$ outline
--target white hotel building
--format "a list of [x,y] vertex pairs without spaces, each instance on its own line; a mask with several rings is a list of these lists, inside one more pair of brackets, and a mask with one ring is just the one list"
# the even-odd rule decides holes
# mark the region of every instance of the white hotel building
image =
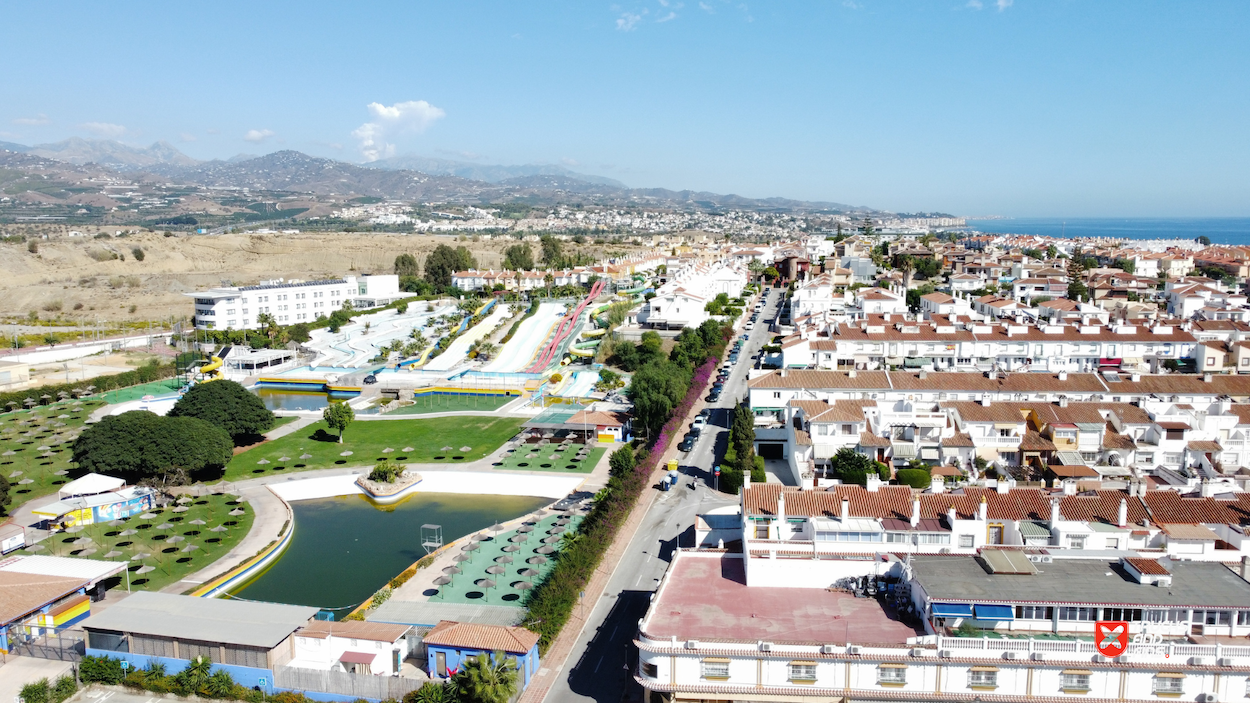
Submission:
[[344,278],[309,281],[276,279],[249,286],[224,287],[185,294],[195,299],[194,321],[197,329],[256,329],[261,326],[258,319],[261,314],[268,314],[279,324],[286,325],[313,321],[320,317],[326,317],[349,301],[357,310],[386,305],[405,296],[399,289],[397,275],[366,275],[361,277],[349,276]]

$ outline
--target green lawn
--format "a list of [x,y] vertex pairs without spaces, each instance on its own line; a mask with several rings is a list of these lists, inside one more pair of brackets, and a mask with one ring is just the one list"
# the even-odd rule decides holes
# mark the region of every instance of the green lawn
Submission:
[[[38,543],[44,549],[22,550],[22,553],[125,561],[134,560],[129,568],[131,589],[155,591],[207,566],[230,551],[250,530],[254,516],[251,508],[230,495],[207,495],[186,504],[187,512],[174,512],[174,506],[152,511],[155,517],[145,520],[136,515],[122,521],[121,525],[93,524],[76,533],[59,532]],[[114,588],[127,588],[124,574]],[[145,566],[155,567],[151,572],[137,573]],[[242,509],[243,515],[231,516],[229,512]],[[122,535],[122,531],[137,530],[136,534]],[[226,527],[224,531],[212,532],[216,526]],[[134,559],[138,554],[149,554],[145,559]],[[201,520],[206,524],[191,524]],[[194,545],[194,550],[183,551]],[[91,543],[79,542],[85,538]]]
[[524,418],[485,416],[456,416],[426,419],[355,421],[347,428],[342,445],[337,443],[337,436],[320,421],[273,441],[261,445],[235,456],[226,469],[225,480],[239,480],[277,473],[373,464],[382,459],[406,463],[462,463],[481,459],[489,455],[519,431]]
[[12,500],[8,507],[9,513],[33,497],[55,492],[58,486],[69,481],[69,476],[56,473],[74,471],[75,467],[71,461],[73,441],[91,412],[104,404],[100,399],[85,399],[81,401],[68,400],[31,409],[8,412],[0,415],[0,474],[8,478]]
[[456,395],[431,395],[414,400],[414,404],[402,407],[386,414],[391,415],[414,415],[443,412],[462,411],[473,411],[488,412],[493,411],[517,399],[519,396],[480,395],[476,396]]
[[546,471],[560,473],[590,473],[607,450],[604,446],[592,449],[585,459],[579,461],[575,457],[582,445],[573,444],[562,451],[555,451],[561,445],[523,445],[519,449],[509,452],[498,462],[493,465],[495,469],[530,471]]

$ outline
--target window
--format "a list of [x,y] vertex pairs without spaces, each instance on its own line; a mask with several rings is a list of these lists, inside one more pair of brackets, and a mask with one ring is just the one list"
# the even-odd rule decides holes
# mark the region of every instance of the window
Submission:
[[789,677],[791,681],[800,682],[814,682],[816,679],[816,664],[813,662],[791,662],[789,665]]
[[1105,542],[1106,549],[1119,549],[1119,538],[1107,538]]
[[883,685],[904,685],[906,682],[906,667],[902,665],[883,665],[878,668],[878,684]]
[[1064,671],[1061,676],[1061,688],[1065,691],[1086,691],[1090,690],[1090,672],[1086,671]]
[[1134,608],[1104,608],[1103,620],[1120,621],[1129,621],[1136,622],[1142,620],[1142,609]]
[[642,662],[641,667],[641,676],[648,678],[658,678],[658,665],[650,662]]
[[1215,357],[1207,357],[1207,362],[1206,362],[1208,366],[1213,366],[1215,363]]
[[704,659],[701,664],[701,671],[703,679],[725,680],[729,678],[729,663],[728,659]]
[[1179,695],[1183,693],[1183,675],[1179,674],[1161,673],[1154,677],[1153,684],[1153,692],[1157,695]]
[[1086,535],[1068,535],[1067,538],[1068,548],[1073,549],[1085,549]]
[[1148,453],[1138,452],[1137,457],[1137,462],[1144,464],[1154,464],[1154,453]]
[[997,688],[997,669],[989,667],[975,667],[969,671],[968,686],[971,688]]
[[776,391],[773,394],[773,399],[777,399],[781,398],[781,393]]
[[1061,606],[1059,609],[1059,619],[1062,621],[1087,621],[1091,622],[1097,620],[1097,608],[1091,607],[1081,607]]
[[1180,453],[1163,453],[1162,463],[1168,465],[1180,465],[1183,460],[1183,455]]
[[1054,613],[1054,606],[1015,606],[1015,615],[1016,619],[1025,620],[1052,620]]
[[769,539],[769,522],[767,521],[756,522],[755,529],[755,539]]
[[1206,611],[1194,610],[1192,622],[1207,625],[1229,625],[1231,622],[1231,613],[1228,611]]
[[849,435],[854,434],[854,426],[850,424],[842,424],[841,427],[841,433],[845,435]]
[[1242,626],[1250,625],[1250,611],[1239,611],[1237,614],[1237,625]]
[[959,548],[974,548],[974,537],[971,535],[960,535],[959,540]]
[[1189,610],[1151,610],[1145,612],[1145,618],[1147,622],[1153,622],[1157,623],[1168,622],[1187,622],[1189,619]]

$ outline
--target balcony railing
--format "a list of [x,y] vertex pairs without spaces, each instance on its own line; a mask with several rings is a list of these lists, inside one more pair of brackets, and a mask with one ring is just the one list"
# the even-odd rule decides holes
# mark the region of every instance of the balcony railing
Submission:
[[[937,635],[937,649],[1012,652],[1070,653],[1076,655],[1094,655],[1099,653],[1093,641],[1073,640],[1004,639],[984,637],[976,638],[953,637]],[[1130,644],[1125,653],[1129,655],[1138,654],[1161,655],[1182,662],[1191,657],[1250,657],[1250,646],[1214,644],[1204,645],[1164,643],[1160,644]]]

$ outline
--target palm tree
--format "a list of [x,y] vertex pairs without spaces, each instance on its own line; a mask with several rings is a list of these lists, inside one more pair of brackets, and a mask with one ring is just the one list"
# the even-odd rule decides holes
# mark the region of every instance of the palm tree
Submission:
[[427,682],[420,688],[404,697],[404,703],[457,703],[459,696],[455,686],[448,683]]
[[507,703],[517,691],[517,667],[514,659],[507,657],[503,651],[495,651],[488,659],[486,655],[478,655],[465,665],[452,679],[462,695],[462,699],[471,703]]
[[551,288],[554,282],[554,277],[552,273],[548,272],[544,277],[544,282],[547,288],[548,299],[551,297]]

